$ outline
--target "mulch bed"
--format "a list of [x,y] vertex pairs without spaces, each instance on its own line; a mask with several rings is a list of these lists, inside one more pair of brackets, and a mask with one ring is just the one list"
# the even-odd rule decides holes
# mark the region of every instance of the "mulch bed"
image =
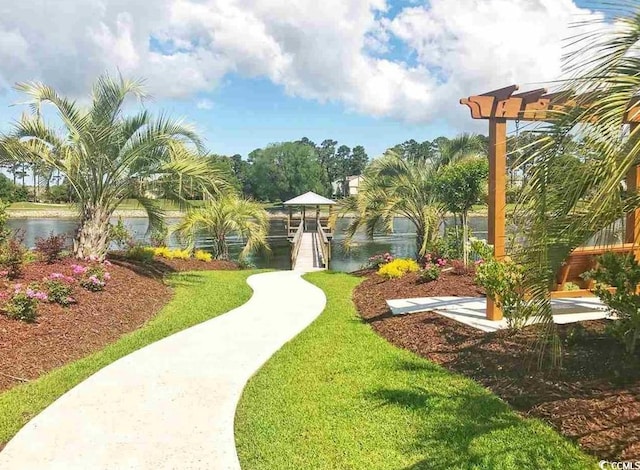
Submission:
[[517,334],[506,331],[486,333],[430,312],[398,316],[392,316],[384,300],[399,298],[437,296],[483,296],[482,290],[473,284],[473,275],[457,276],[447,272],[435,281],[420,285],[416,274],[410,274],[398,280],[385,280],[373,272],[360,272],[365,279],[354,292],[354,301],[360,314],[375,331],[395,345],[408,349],[449,369],[474,379],[490,389],[524,415],[540,418],[548,422],[564,435],[578,442],[584,450],[604,459],[617,460],[640,460],[640,356],[628,357],[619,343],[605,333],[607,320],[590,321],[557,326],[563,345],[562,365],[559,369],[539,368],[537,364],[538,355],[536,351],[538,326],[527,327]]
[[[104,291],[95,293],[85,290],[76,284],[73,296],[78,302],[67,308],[45,302],[39,303],[37,322],[29,324],[0,315],[0,392],[27,380],[34,379],[46,372],[97,351],[126,333],[139,328],[152,317],[168,302],[172,295],[171,289],[163,283],[164,275],[178,271],[237,269],[236,263],[224,261],[214,261],[207,263],[195,260],[157,260],[145,264],[128,261],[115,255],[109,258],[113,265],[107,268],[111,276]],[[41,280],[56,271],[70,276],[73,264],[82,264],[73,259],[66,259],[50,265],[38,262],[27,264],[20,279],[14,281],[25,284]]]

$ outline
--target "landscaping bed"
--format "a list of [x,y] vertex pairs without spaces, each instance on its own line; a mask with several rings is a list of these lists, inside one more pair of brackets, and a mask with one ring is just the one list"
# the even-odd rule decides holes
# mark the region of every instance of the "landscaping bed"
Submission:
[[605,333],[607,320],[590,321],[558,326],[564,349],[560,371],[540,371],[537,367],[538,356],[535,350],[537,326],[528,327],[517,333],[503,330],[495,333],[485,333],[445,317],[429,312],[398,316],[391,315],[385,299],[433,296],[467,296],[482,295],[481,289],[475,286],[471,275],[457,276],[446,272],[436,281],[419,285],[416,274],[409,274],[399,279],[387,280],[370,271],[358,273],[366,279],[355,289],[353,297],[360,315],[382,336],[395,345],[408,349],[443,366],[480,382],[525,415],[543,418],[566,436],[576,440],[585,450],[602,458],[617,460],[640,460],[640,357],[628,357],[620,343]]
[[[114,256],[108,270],[110,278],[102,292],[92,292],[75,284],[73,296],[76,302],[66,308],[56,303],[38,302],[38,315],[35,323],[28,323],[0,315],[0,392],[16,385],[36,378],[44,373],[101,349],[124,334],[137,329],[150,319],[168,302],[172,295],[171,289],[162,280],[167,273],[182,271],[238,269],[234,263],[213,261],[208,263],[195,260],[165,260],[155,259],[150,263],[138,263]],[[73,259],[67,258],[51,264],[36,262],[25,264],[22,276],[9,284],[20,283],[24,285],[41,281],[54,273],[72,276],[73,265],[88,265]]]

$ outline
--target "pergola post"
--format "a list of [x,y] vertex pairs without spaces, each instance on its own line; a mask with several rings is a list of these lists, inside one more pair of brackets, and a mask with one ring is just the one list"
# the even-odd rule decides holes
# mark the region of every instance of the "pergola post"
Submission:
[[[494,255],[496,259],[501,260],[505,257],[506,253],[505,247],[506,243],[505,225],[506,209],[506,119],[492,118],[489,122],[489,171],[488,212],[488,241],[494,248]],[[487,298],[487,306],[486,315],[487,319],[496,321],[501,320],[503,316],[501,310],[492,299]]]
[[287,232],[287,236],[290,236],[291,232],[292,216],[292,206],[289,206],[288,209],[288,215]]
[[[640,241],[640,209],[636,209],[626,215],[625,234],[625,243],[631,243],[637,246]],[[629,171],[626,176],[626,180],[627,190],[630,192],[638,192],[640,189],[640,165],[634,165]],[[632,135],[637,130],[638,123],[632,123],[630,126],[630,131]],[[634,254],[637,260],[640,260],[640,252],[634,247]]]

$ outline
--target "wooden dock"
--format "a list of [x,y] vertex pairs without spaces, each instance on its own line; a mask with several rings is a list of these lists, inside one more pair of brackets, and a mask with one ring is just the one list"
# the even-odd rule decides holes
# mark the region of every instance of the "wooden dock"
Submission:
[[331,234],[327,235],[326,231],[319,223],[316,230],[304,230],[304,224],[301,222],[291,241],[291,265],[293,270],[308,271],[329,269],[331,254]]

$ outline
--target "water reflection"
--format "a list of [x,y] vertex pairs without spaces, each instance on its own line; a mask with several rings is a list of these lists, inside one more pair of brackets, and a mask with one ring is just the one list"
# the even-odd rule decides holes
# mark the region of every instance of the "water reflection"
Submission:
[[[350,219],[338,219],[333,244],[333,256],[331,266],[332,270],[348,272],[359,269],[371,255],[382,252],[392,252],[395,256],[412,257],[415,250],[415,229],[407,219],[397,218],[394,223],[394,233],[389,235],[379,234],[371,241],[362,233],[357,234],[353,241],[353,247],[348,251],[343,248],[344,232]],[[9,228],[23,232],[25,244],[30,247],[34,246],[36,238],[47,236],[51,233],[57,234],[64,233],[72,237],[77,225],[74,219],[54,218],[9,219]],[[282,219],[271,219],[269,241],[271,248],[271,254],[258,254],[251,257],[251,261],[259,268],[289,269],[290,265],[289,243],[286,237],[286,222]],[[145,240],[148,223],[146,218],[126,218],[122,221],[137,240]],[[480,237],[486,237],[487,217],[471,217],[472,232]],[[238,239],[230,239],[230,254],[236,258],[244,244]],[[206,249],[212,246],[211,240],[203,235],[198,238],[198,247]],[[179,219],[167,219],[168,224],[176,223]],[[170,240],[169,245],[176,246],[175,240]],[[111,223],[116,223],[118,219],[113,219]]]

